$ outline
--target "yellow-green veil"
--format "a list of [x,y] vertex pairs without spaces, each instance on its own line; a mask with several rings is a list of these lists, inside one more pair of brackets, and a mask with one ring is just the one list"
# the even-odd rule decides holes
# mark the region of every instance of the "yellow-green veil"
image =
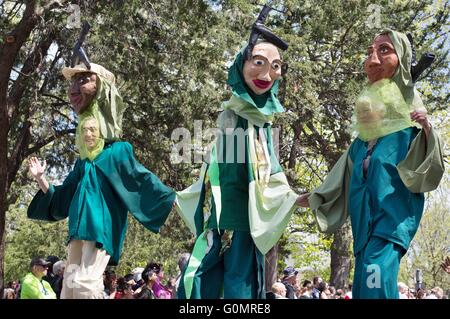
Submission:
[[364,89],[357,99],[353,116],[353,127],[358,134],[359,138],[365,141],[373,140],[378,138],[409,127],[413,125],[410,116],[410,112],[424,108],[422,101],[413,83],[410,70],[411,68],[412,52],[410,42],[405,34],[390,29],[386,29],[378,35],[387,34],[392,42],[399,60],[399,64],[392,78],[390,79],[383,79],[369,85]]

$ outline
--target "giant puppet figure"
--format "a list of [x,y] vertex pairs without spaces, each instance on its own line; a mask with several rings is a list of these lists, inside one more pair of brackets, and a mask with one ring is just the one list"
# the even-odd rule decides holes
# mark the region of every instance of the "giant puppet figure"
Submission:
[[350,217],[354,241],[355,267],[352,293],[354,298],[398,298],[397,278],[401,259],[406,252],[418,228],[424,208],[424,192],[432,191],[438,186],[444,171],[443,159],[439,137],[428,121],[426,111],[414,83],[418,76],[417,69],[413,63],[412,44],[406,35],[392,30],[386,30],[375,37],[368,49],[368,55],[364,67],[369,83],[357,99],[354,112],[354,124],[358,136],[332,169],[322,185],[313,191],[309,197],[309,204],[315,214],[320,230],[327,232],[334,232]]
[[264,298],[264,256],[276,243],[284,231],[292,213],[296,208],[297,195],[289,186],[287,180],[275,155],[272,138],[272,124],[275,114],[284,111],[277,97],[279,81],[283,70],[283,64],[278,48],[286,50],[287,44],[261,25],[270,9],[265,6],[253,28],[249,43],[237,55],[229,70],[227,83],[231,86],[231,98],[222,104],[223,110],[218,119],[219,134],[214,143],[208,160],[202,167],[199,180],[186,190],[177,193],[177,208],[192,231],[197,237],[193,251],[187,267],[183,274],[179,290],[179,298]]
[[125,108],[116,86],[115,76],[101,65],[90,63],[84,55],[84,62],[62,69],[63,76],[70,82],[69,99],[80,120],[76,132],[76,145],[79,152],[79,157],[73,169],[60,186],[54,186],[48,183],[44,175],[45,167],[35,156],[29,160],[29,168],[32,175],[38,182],[40,190],[33,199],[28,209],[28,218],[50,221],[56,221],[69,218],[68,254],[61,298],[103,298],[103,272],[108,264],[117,265],[120,257],[126,232],[128,211],[149,230],[157,233],[165,221],[173,206],[175,192],[163,184],[158,178],[135,159],[132,147],[129,143],[120,140],[122,132],[122,117]]

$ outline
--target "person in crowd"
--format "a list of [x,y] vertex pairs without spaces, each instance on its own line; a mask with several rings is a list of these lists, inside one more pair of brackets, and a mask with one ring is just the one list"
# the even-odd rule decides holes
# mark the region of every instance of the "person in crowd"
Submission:
[[304,280],[302,284],[301,292],[299,298],[300,299],[313,299],[313,283],[309,280]]
[[135,293],[135,299],[158,299],[156,295],[154,293],[153,286],[157,283],[158,279],[157,273],[153,270],[153,265],[149,263],[144,269],[142,273],[142,278],[144,282],[144,284],[141,288],[139,292]]
[[40,257],[35,257],[31,260],[30,267],[30,272],[24,277],[22,281],[20,299],[56,299],[56,295],[47,281],[43,280],[43,276],[47,275],[47,270],[50,263]]
[[292,266],[287,266],[283,271],[283,276],[281,280],[281,281],[284,285],[286,290],[286,297],[289,299],[297,299],[296,293],[297,279],[298,271],[293,268]]
[[287,289],[286,288],[284,284],[280,282],[275,282],[272,286],[272,292],[274,293],[275,299],[288,299],[286,296]]

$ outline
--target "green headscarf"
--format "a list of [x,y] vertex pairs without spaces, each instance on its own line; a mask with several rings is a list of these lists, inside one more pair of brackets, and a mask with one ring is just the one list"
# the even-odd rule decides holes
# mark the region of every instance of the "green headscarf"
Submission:
[[410,107],[411,112],[412,111],[420,109],[424,109],[423,103],[412,79],[411,73],[412,53],[411,45],[406,35],[406,34],[389,29],[386,29],[379,34],[387,34],[392,42],[399,60],[399,65],[392,78],[399,88],[406,102]]
[[104,142],[109,142],[120,139],[122,135],[122,119],[126,106],[123,102],[121,97],[116,87],[115,82],[107,79],[97,73],[97,95],[91,104],[79,115],[79,124],[76,131],[76,144],[80,154],[80,158],[83,159],[87,158],[92,161],[103,149],[103,143],[101,147],[96,147],[94,153],[93,151],[89,152],[84,144],[82,125],[87,118],[93,117],[98,121],[101,138]]
[[256,95],[245,83],[243,72],[244,61],[243,57],[245,46],[237,55],[233,63],[229,69],[227,82],[231,87],[233,95],[234,95],[244,100],[252,105],[265,115],[270,115],[277,113],[284,112],[284,109],[277,97],[278,93],[279,80],[275,80],[273,85],[270,90],[260,95]]

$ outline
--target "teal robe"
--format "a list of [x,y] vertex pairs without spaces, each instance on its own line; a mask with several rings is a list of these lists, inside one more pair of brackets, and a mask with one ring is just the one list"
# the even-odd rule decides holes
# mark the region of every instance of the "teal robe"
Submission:
[[401,260],[417,230],[422,216],[424,204],[424,192],[432,191],[438,186],[444,172],[444,166],[439,136],[432,128],[427,139],[425,134],[413,126],[379,138],[373,149],[366,178],[363,174],[363,161],[367,153],[367,143],[358,138],[352,144],[335,165],[321,186],[314,190],[308,200],[317,219],[320,230],[329,233],[336,231],[350,215],[354,240],[355,270],[353,285],[353,298],[383,298],[398,299],[397,277]]
[[363,162],[367,152],[367,143],[358,138],[351,145],[349,155],[353,163],[353,169],[351,175],[348,203],[354,240],[354,250],[355,256],[367,243],[370,236],[377,236],[400,245],[406,251],[418,228],[423,211],[424,203],[424,193],[412,193],[402,181],[397,170],[397,166],[406,156],[412,142],[418,133],[419,129],[411,127],[379,138],[373,149],[366,178],[363,174]]
[[28,209],[28,217],[32,219],[51,221],[57,221],[69,217],[69,241],[73,239],[80,240],[95,241],[97,247],[105,250],[111,257],[110,264],[117,265],[120,257],[127,226],[127,212],[129,211],[140,223],[153,232],[157,233],[167,218],[171,210],[175,197],[175,192],[163,184],[153,173],[149,171],[134,158],[132,147],[128,142],[114,142],[105,146],[103,151],[92,161],[88,160],[77,160],[73,169],[61,186],[55,186],[51,185],[47,193],[39,191],[33,199]]
[[[397,279],[401,258],[407,250],[412,239],[417,231],[423,211],[424,203],[424,193],[412,193],[402,181],[396,167],[406,156],[411,144],[418,133],[418,128],[410,127],[379,138],[373,148],[366,177],[363,173],[363,162],[367,154],[368,143],[358,138],[353,142],[348,153],[353,163],[348,203],[354,241],[353,247],[356,258],[355,263],[353,298],[388,299],[398,299]],[[376,276],[377,280],[370,280]]]

